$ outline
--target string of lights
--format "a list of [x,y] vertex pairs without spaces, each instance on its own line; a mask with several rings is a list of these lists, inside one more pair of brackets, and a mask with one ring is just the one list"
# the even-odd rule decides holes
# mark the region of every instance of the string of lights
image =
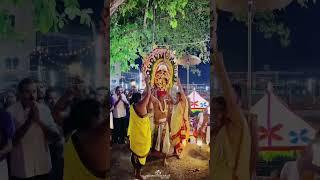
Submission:
[[84,55],[84,54],[88,55],[93,48],[95,48],[95,42],[91,42],[93,43],[89,43],[87,46],[76,49],[60,51],[52,50],[49,49],[51,48],[55,48],[60,47],[66,49],[66,45],[57,45],[39,46],[35,47],[30,55],[31,58],[36,58],[49,63],[56,65],[56,66],[64,69],[68,67],[64,64],[60,63],[55,60],[57,57],[57,56],[61,58],[67,58],[73,56]]

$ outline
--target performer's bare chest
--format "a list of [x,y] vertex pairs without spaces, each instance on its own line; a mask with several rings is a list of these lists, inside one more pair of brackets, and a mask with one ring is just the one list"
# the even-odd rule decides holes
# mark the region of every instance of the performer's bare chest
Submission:
[[162,102],[158,101],[160,102],[155,102],[154,105],[154,119],[155,121],[159,121],[161,119],[167,118],[168,112],[168,107],[166,102]]

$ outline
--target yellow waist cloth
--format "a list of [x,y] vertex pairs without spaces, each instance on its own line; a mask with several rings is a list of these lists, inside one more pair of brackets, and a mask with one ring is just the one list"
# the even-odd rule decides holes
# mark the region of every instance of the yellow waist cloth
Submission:
[[139,160],[142,165],[144,165],[146,161],[146,157],[148,154],[150,150],[151,146],[151,130],[149,116],[146,116],[142,118],[137,115],[132,105],[130,108],[130,118],[128,130],[128,134],[130,142],[130,148],[133,153],[140,157]]
[[[87,169],[82,163],[76,151],[72,142],[72,141],[71,137],[67,143],[65,143],[64,156],[64,180],[104,180],[101,178],[99,178],[95,176],[87,170]],[[105,180],[109,179],[110,178],[106,177]]]

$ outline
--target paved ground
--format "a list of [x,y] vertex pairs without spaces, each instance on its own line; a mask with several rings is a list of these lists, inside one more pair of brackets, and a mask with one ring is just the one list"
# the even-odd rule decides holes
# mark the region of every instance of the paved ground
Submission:
[[[174,157],[169,158],[167,167],[162,167],[162,161],[159,159],[148,160],[146,164],[143,168],[142,173],[146,179],[161,179],[184,180],[204,180],[208,179],[209,173],[209,147],[206,145],[202,146],[200,150],[198,145],[190,144],[186,147],[184,158],[180,160]],[[112,147],[111,174],[111,180],[132,180],[133,169],[130,160],[130,153],[126,145],[115,145]]]

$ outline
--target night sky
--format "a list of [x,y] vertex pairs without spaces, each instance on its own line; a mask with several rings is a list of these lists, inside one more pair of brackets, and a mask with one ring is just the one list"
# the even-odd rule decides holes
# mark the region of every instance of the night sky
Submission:
[[[269,64],[272,70],[281,70],[294,71],[299,70],[303,71],[308,70],[313,70],[319,67],[320,63],[319,45],[320,39],[320,20],[320,2],[316,4],[310,4],[310,8],[302,8],[297,3],[293,3],[284,10],[279,13],[281,22],[283,22],[288,26],[291,31],[290,40],[291,38],[291,44],[285,48],[280,45],[279,39],[275,38],[271,39],[264,39],[263,34],[255,31],[253,33],[253,58],[255,70],[261,70],[265,64]],[[220,13],[218,28],[218,40],[220,48],[223,51],[228,70],[233,71],[247,71],[247,31],[246,26],[237,22],[231,22],[229,19],[228,13]]]

